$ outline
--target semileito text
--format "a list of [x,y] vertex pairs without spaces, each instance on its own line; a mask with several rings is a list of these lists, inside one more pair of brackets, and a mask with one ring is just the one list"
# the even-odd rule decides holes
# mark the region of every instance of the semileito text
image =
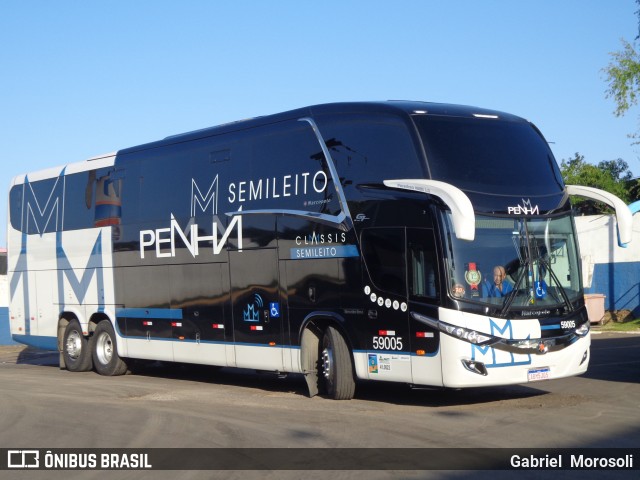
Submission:
[[228,198],[229,203],[240,203],[266,199],[272,199],[302,195],[306,195],[313,192],[322,193],[327,189],[328,179],[327,175],[324,171],[320,170],[312,174],[309,172],[278,177],[273,177],[255,180],[242,181],[229,183],[228,190],[229,193]]

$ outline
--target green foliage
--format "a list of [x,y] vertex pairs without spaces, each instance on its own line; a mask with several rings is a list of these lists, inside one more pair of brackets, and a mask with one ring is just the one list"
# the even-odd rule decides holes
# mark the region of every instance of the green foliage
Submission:
[[[584,162],[584,157],[576,153],[574,158],[562,162],[561,169],[567,183],[573,183],[600,188],[616,195],[623,200],[629,203],[640,198],[640,179],[633,179],[627,163],[621,159],[600,162],[597,167]],[[640,56],[632,44],[621,38],[623,50],[611,53],[612,61],[603,69],[609,86],[606,92],[607,98],[611,98],[616,102],[615,116],[622,116],[633,106],[637,105],[640,94]],[[640,8],[635,13],[638,18],[638,34],[634,42],[640,41]],[[634,140],[633,144],[640,144],[640,131],[629,135]],[[640,0],[636,0],[636,4],[640,7]]]
[[[602,70],[606,75],[606,80],[608,84],[608,88],[606,91],[606,97],[614,99],[616,106],[614,113],[617,116],[622,116],[633,106],[637,105],[640,92],[640,56],[633,44],[621,38],[622,47],[621,51],[610,53],[612,60],[607,67]],[[634,140],[633,144],[640,144],[640,131],[629,135],[629,137]],[[638,27],[639,34],[635,39],[636,44],[640,39],[640,8],[635,13],[639,20]],[[636,4],[640,7],[640,0],[636,0]]]
[[623,323],[613,322],[609,322],[600,327],[596,329],[602,331],[619,332],[636,332],[640,331],[640,319],[635,319]]
[[640,178],[636,178],[625,182],[629,193],[629,196],[632,202],[640,200]]
[[613,60],[608,66],[603,69],[606,75],[609,86],[607,90],[607,98],[613,98],[616,104],[616,108],[614,112],[616,116],[622,116],[628,111],[630,107],[636,105],[638,100],[638,93],[640,90],[640,57],[636,51],[632,44],[622,38],[623,50],[611,53]]
[[[573,158],[562,160],[560,168],[565,183],[570,184],[588,186],[598,188],[614,194],[627,203],[629,203],[634,199],[632,195],[633,187],[638,188],[638,180],[633,181],[631,172],[627,163],[622,159],[602,161],[596,166],[586,162],[584,156],[576,152]],[[609,210],[601,205],[595,205],[591,202],[579,200],[572,203],[582,213],[597,213]]]

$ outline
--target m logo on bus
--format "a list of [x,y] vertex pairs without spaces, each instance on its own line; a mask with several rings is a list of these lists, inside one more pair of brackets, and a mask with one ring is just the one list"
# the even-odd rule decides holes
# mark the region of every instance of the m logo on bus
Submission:
[[217,215],[218,195],[218,174],[216,176],[204,195],[195,180],[192,178],[191,201],[191,216],[196,217],[196,207],[199,207],[200,211],[206,213],[211,204],[211,212],[213,215]]
[[44,190],[34,191],[33,184],[25,177],[24,188],[23,186],[25,207],[23,213],[21,229],[29,234],[38,234],[42,235],[49,232],[54,232],[62,229],[64,214],[64,191],[65,179],[64,175],[65,169],[63,169],[58,177],[47,181],[37,183],[52,183],[51,188]]
[[[520,365],[527,365],[531,364],[531,355],[527,354],[521,355],[503,351],[497,350],[489,346],[481,346],[471,344],[471,358],[475,361],[482,361],[487,368],[515,366]],[[497,320],[489,319],[490,325],[490,335],[514,340],[513,326],[511,320],[507,320],[501,327]]]

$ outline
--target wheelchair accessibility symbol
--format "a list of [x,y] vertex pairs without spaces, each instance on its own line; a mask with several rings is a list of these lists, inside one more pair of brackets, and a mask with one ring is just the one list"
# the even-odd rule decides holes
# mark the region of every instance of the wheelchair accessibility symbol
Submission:
[[269,306],[270,316],[272,318],[279,318],[280,314],[279,307],[279,303],[277,302],[270,302]]
[[542,281],[537,281],[534,283],[535,287],[535,294],[537,298],[542,299],[547,295],[547,287],[546,282]]

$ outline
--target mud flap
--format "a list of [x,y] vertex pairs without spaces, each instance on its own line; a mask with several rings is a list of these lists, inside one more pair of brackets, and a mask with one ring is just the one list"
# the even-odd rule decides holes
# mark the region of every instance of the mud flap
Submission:
[[313,397],[319,394],[318,362],[319,360],[319,350],[321,339],[321,332],[317,332],[315,328],[309,325],[303,332],[301,340],[301,366],[304,374],[308,389],[309,397]]

